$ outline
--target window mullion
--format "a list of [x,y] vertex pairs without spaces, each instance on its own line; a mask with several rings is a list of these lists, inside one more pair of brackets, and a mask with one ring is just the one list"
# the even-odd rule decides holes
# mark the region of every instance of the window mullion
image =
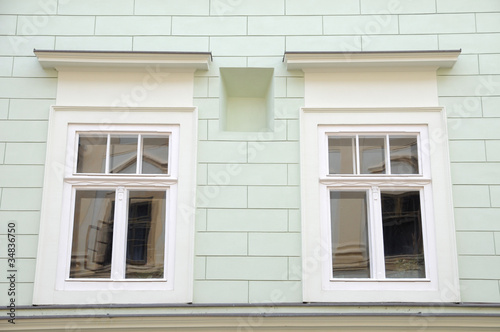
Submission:
[[371,232],[370,241],[371,256],[372,278],[380,280],[381,279],[385,279],[385,262],[382,220],[381,200],[381,196],[379,187],[373,186],[370,191],[370,200],[371,210],[370,228]]
[[105,164],[105,174],[109,174],[110,155],[110,135],[108,132],[107,137],[106,153]]
[[143,155],[142,157],[143,143],[143,139],[141,134],[139,134],[138,137],[137,157],[137,165],[136,170],[137,174],[142,174],[142,163]]
[[116,190],[115,213],[114,219],[113,240],[112,263],[111,278],[114,280],[124,279],[125,273],[125,254],[126,250],[127,214],[127,200],[128,202],[127,192],[124,187],[118,187]]
[[385,138],[385,154],[386,170],[386,174],[392,174],[390,159],[390,144],[389,135],[386,135]]
[[356,135],[355,138],[355,146],[356,144],[355,151],[355,174],[360,174],[360,160],[359,143],[359,135]]

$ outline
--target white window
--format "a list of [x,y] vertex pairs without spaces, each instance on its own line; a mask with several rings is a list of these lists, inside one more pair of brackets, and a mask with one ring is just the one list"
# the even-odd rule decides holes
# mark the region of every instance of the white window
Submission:
[[94,125],[69,125],[65,183],[63,208],[70,215],[63,215],[63,221],[61,243],[69,249],[62,251],[60,262],[59,287],[66,289],[101,289],[108,281],[132,282],[125,286],[145,289],[164,289],[172,278],[173,265],[172,258],[174,238],[175,206],[174,200],[177,190],[178,138],[178,126],[132,126],[128,125],[108,126],[104,132]]
[[147,52],[103,52],[37,50],[35,54],[43,67],[58,70],[57,97],[49,115],[46,159],[38,247],[33,296],[33,303],[37,305],[68,304],[125,304],[186,303],[192,301],[193,287],[194,235],[197,140],[197,109],[193,105],[194,70],[208,70],[211,59],[211,53]]
[[453,67],[461,50],[435,51],[330,52],[293,52],[285,54],[284,60],[289,70],[304,70],[304,106],[300,114],[301,158],[302,278],[304,301],[337,302],[453,302],[460,300],[448,146],[445,110],[439,106],[436,69]]
[[[320,135],[321,173],[319,180],[321,185],[322,217],[322,236],[329,249],[328,270],[324,278],[329,280],[328,289],[352,287],[352,281],[364,282],[369,281],[430,281],[435,274],[434,249],[429,241],[434,236],[428,230],[433,228],[432,214],[424,214],[432,208],[426,202],[432,202],[431,179],[429,169],[427,127],[421,126],[321,126],[319,130]],[[377,287],[387,287],[380,283]]]
[[171,303],[192,301],[192,267],[194,240],[196,145],[196,108],[155,108],[77,107],[53,106],[50,116],[46,168],[34,294],[34,304]]
[[446,127],[441,108],[411,109],[329,109],[303,108],[302,116],[301,162],[304,300],[335,302],[375,302],[386,301],[409,302],[451,302],[459,298],[450,185],[449,165],[446,143]]

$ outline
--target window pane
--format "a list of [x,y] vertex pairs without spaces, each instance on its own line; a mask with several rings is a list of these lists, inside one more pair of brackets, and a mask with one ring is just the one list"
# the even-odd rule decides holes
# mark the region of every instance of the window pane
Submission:
[[359,136],[360,162],[360,170],[361,174],[385,174],[386,172],[384,150],[384,142],[385,138],[380,136]]
[[420,195],[418,191],[392,191],[381,193],[385,262],[386,278],[425,278],[425,269],[423,245],[420,200]]
[[389,140],[390,144],[391,174],[419,174],[418,158],[417,136],[390,136]]
[[138,135],[111,135],[110,148],[110,173],[136,174],[137,157],[137,153]]
[[114,213],[114,204],[115,192],[103,190],[76,190],[73,233],[70,278],[110,278]]
[[163,191],[131,191],[129,194],[129,206],[127,240],[126,269],[126,278],[163,278],[164,274],[165,225],[166,205],[166,193]]
[[328,147],[329,169],[329,174],[353,174],[354,172],[355,163],[354,159],[355,153],[354,154],[355,146],[355,137],[328,137]]
[[80,134],[79,139],[78,146],[77,173],[104,173],[105,171],[106,152],[107,142],[107,135]]
[[330,191],[331,230],[332,252],[333,278],[369,278],[370,276],[367,218],[367,211],[366,192],[362,191],[358,192],[350,191]]
[[143,147],[142,170],[142,174],[168,174],[168,162],[169,144],[169,140],[167,136],[143,136]]

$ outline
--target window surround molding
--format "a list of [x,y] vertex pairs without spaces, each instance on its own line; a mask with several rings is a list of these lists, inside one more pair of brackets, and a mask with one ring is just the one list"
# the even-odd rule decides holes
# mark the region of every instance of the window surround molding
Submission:
[[[197,108],[137,108],[133,110],[113,107],[65,107],[53,106],[50,114],[43,196],[33,304],[77,304],[136,303],[184,303],[192,301],[192,289],[194,238],[196,153],[197,119]],[[90,182],[79,176],[73,178],[64,176],[73,172],[73,162],[71,158],[74,154],[71,142],[71,127],[86,126],[91,123],[102,126],[104,132],[114,128],[129,129],[132,122],[136,130],[146,131],[160,123],[178,132],[177,144],[179,153],[177,168],[178,179],[155,180],[155,176],[148,176],[146,182],[140,179],[129,184],[135,185],[164,187],[169,185],[170,205],[175,207],[175,211],[169,216],[174,225],[168,228],[174,233],[169,235],[168,247],[175,246],[174,252],[168,252],[170,269],[166,271],[167,281],[99,281],[65,282],[64,277],[67,262],[61,261],[67,257],[68,243],[68,229],[71,218],[69,210],[71,204],[64,204],[68,186],[64,182],[73,186],[81,186]],[[103,179],[101,185],[123,184],[119,175],[110,180]],[[101,124],[101,119],[109,119],[113,125]]]
[[[442,67],[450,67],[457,61],[460,50],[450,51],[384,52],[294,52],[285,54],[284,60],[289,70],[303,70],[305,79],[305,104],[300,113],[302,256],[303,300],[307,302],[456,302],[460,300],[457,256],[451,187],[451,177],[448,147],[446,111],[438,102],[436,70]],[[321,141],[324,135],[321,130],[330,126],[359,127],[372,126],[382,133],[386,129],[413,126],[423,127],[428,134],[428,142],[423,142],[429,152],[430,178],[424,172],[421,177],[409,176],[405,181],[423,191],[426,202],[422,206],[422,212],[426,217],[427,250],[426,257],[431,273],[423,280],[369,280],[338,281],[329,279],[330,251],[324,228],[325,216],[325,187],[346,188],[355,181],[374,180],[364,176],[357,179],[338,176],[321,183],[325,165]]]
[[[453,213],[453,206],[451,198],[451,181],[446,134],[446,118],[444,109],[440,107],[435,108],[359,109],[332,108],[328,109],[301,108],[301,163],[302,231],[303,255],[303,291],[304,301],[311,302],[454,302],[460,299]],[[324,166],[321,159],[322,153],[326,152],[319,140],[323,126],[334,126],[340,124],[347,124],[351,126],[366,126],[367,122],[372,128],[379,127],[382,132],[388,127],[401,128],[408,126],[424,126],[429,133],[428,146],[431,178],[408,177],[407,185],[422,188],[425,199],[432,197],[432,201],[426,201],[422,209],[425,215],[427,231],[426,258],[431,257],[427,263],[430,268],[429,278],[417,281],[397,280],[331,281],[325,268],[330,267],[328,242],[324,240],[325,205],[325,188],[347,186],[354,181],[370,183],[366,178],[347,180],[330,179],[323,184],[320,179]]]
[[[211,59],[211,53],[139,52],[35,51],[42,67],[58,69],[57,98],[50,110],[37,260],[34,285],[33,304],[39,305],[62,304],[127,304],[192,303],[193,289],[194,239],[198,110],[193,104],[194,71],[207,69]],[[178,153],[177,164],[168,176],[153,176],[138,174],[135,182],[133,178],[126,180],[119,176],[103,176],[102,180],[96,179],[91,185],[98,186],[128,183],[136,188],[167,188],[167,204],[173,208],[168,218],[170,234],[166,235],[167,247],[175,248],[168,253],[164,281],[83,281],[75,283],[65,281],[63,276],[66,262],[61,262],[67,257],[68,241],[69,205],[66,199],[68,183],[72,186],[90,186],[90,181],[81,175],[66,176],[73,173],[74,144],[70,142],[73,128],[91,126],[103,132],[113,131],[117,128],[142,132],[155,131],[159,126],[171,133]]]

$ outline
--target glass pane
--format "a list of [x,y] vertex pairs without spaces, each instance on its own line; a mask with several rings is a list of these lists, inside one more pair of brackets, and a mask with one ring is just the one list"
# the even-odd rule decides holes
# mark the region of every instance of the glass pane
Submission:
[[367,211],[366,192],[342,191],[330,191],[331,230],[332,252],[333,278],[370,278],[370,273],[367,221]]
[[104,173],[105,171],[106,152],[107,140],[107,135],[79,134],[78,150],[77,169],[77,173]]
[[329,174],[354,174],[355,162],[354,156],[355,144],[355,137],[328,137],[328,147],[329,169]]
[[116,173],[135,174],[136,172],[137,159],[138,135],[111,135],[110,148],[110,173]]
[[425,278],[425,269],[423,245],[420,200],[420,196],[418,191],[392,191],[381,193],[384,246],[386,278]]
[[168,174],[168,162],[169,144],[169,140],[168,136],[143,136],[143,147],[142,170],[142,174]]
[[360,162],[360,170],[361,174],[385,174],[386,172],[384,150],[384,142],[385,138],[380,136],[359,136]]
[[129,196],[128,230],[127,235],[126,272],[125,278],[163,278],[164,274],[165,225],[166,205],[166,193],[163,191],[130,191]]
[[418,155],[417,136],[390,136],[389,140],[390,144],[390,149],[391,171],[392,174],[419,174]]
[[114,213],[114,204],[115,192],[106,190],[76,190],[72,248],[70,274],[70,278],[110,278]]

